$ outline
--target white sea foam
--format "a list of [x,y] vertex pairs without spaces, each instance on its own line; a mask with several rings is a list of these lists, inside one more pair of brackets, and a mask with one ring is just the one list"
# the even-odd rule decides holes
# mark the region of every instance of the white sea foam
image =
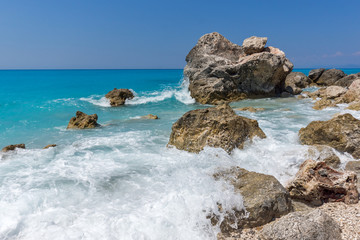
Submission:
[[92,95],[92,96],[85,98],[80,98],[81,101],[85,101],[93,104],[98,106],[105,107],[111,107],[110,102],[108,99],[102,96],[96,95]]

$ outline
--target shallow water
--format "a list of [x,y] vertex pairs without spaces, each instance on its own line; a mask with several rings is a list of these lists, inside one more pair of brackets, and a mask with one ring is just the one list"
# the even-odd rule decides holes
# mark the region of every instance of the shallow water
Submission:
[[[228,210],[235,206],[241,207],[241,196],[234,193],[232,188],[223,182],[216,182],[211,175],[223,167],[240,166],[246,169],[273,175],[284,184],[295,174],[299,166],[306,158],[307,147],[299,144],[297,134],[300,128],[315,120],[328,120],[337,112],[348,112],[360,119],[360,113],[345,109],[346,105],[318,111],[312,109],[313,101],[309,99],[283,98],[272,98],[240,101],[230,105],[234,107],[252,106],[266,109],[255,113],[235,111],[240,115],[258,120],[260,126],[267,135],[267,139],[256,139],[242,150],[235,150],[231,156],[221,149],[207,148],[198,154],[189,153],[166,147],[173,123],[188,110],[207,107],[195,103],[188,93],[186,82],[182,84],[182,70],[63,70],[59,71],[0,71],[0,81],[2,85],[0,92],[0,146],[25,142],[27,150],[19,149],[12,153],[0,153],[0,239],[215,239],[219,230],[217,226],[212,227],[206,216],[211,212],[217,212],[217,203],[221,203]],[[67,123],[78,109],[88,114],[97,113],[103,127],[91,130],[66,130]],[[103,96],[114,87],[132,89],[137,95],[123,107],[112,108]],[[159,120],[139,119],[148,113],[159,115]],[[344,165],[352,156],[338,153]],[[45,145],[55,143],[59,147],[42,150]],[[360,72],[359,68],[346,73]]]

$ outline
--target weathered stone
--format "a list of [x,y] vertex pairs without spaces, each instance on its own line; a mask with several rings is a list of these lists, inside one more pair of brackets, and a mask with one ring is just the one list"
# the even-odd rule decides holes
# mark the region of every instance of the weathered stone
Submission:
[[284,87],[285,91],[295,95],[301,93],[303,88],[307,87],[311,82],[311,80],[304,74],[300,72],[291,72],[286,78]]
[[319,68],[321,69],[314,69],[310,71],[308,75],[309,79],[310,79],[314,82],[316,82],[320,77],[325,70],[324,68]]
[[292,207],[288,192],[278,181],[275,177],[268,175],[248,171],[239,167],[235,167],[228,170],[218,172],[214,175],[215,179],[223,179],[234,186],[234,190],[242,195],[244,208],[245,207],[246,212],[234,209],[235,214],[228,213],[220,225],[222,234],[228,235],[232,232],[237,231],[243,228],[255,227],[263,225],[271,221],[288,213],[292,210]]
[[330,147],[325,145],[314,145],[310,147],[309,147],[308,151],[307,158],[316,160],[317,161],[323,161],[329,166],[333,168],[338,168],[341,163],[341,161],[339,157],[335,154],[333,148]]
[[219,101],[233,101],[256,96],[272,96],[276,94],[276,91],[280,91],[287,75],[292,70],[293,65],[285,56],[283,52],[274,48],[266,48],[263,52],[250,55],[246,55],[242,47],[232,43],[228,40],[218,33],[210,33],[201,37],[195,47],[189,53],[186,58],[187,64],[184,69],[184,75],[190,80],[189,88],[191,95],[197,102],[213,104],[219,104]]
[[357,189],[359,193],[360,191],[360,180],[359,182],[360,176],[360,161],[350,161],[346,164],[345,169],[345,170],[354,172],[357,176],[358,181],[357,182]]
[[25,144],[16,144],[14,145],[9,145],[3,148],[2,151],[2,152],[6,152],[15,150],[16,148],[20,148],[25,149]]
[[341,103],[349,103],[355,101],[359,101],[360,99],[360,79],[356,79],[358,80],[354,80],[349,87],[348,91],[343,95],[342,96],[340,100]]
[[352,102],[347,108],[347,109],[351,110],[360,111],[360,102]]
[[248,38],[243,41],[243,49],[246,54],[249,55],[256,53],[259,53],[263,51],[267,42],[267,37],[259,37],[253,36],[249,38]]
[[341,229],[334,219],[319,209],[314,210],[297,212],[290,213],[287,215],[272,223],[268,224],[264,226],[260,233],[260,239],[263,240],[341,240]]
[[159,119],[157,115],[149,114],[144,116],[140,117],[143,119]]
[[110,100],[110,105],[113,106],[117,106],[124,105],[126,100],[126,99],[130,99],[134,98],[134,94],[128,89],[118,89],[114,88],[114,90],[110,91],[104,96]]
[[316,82],[318,85],[322,85],[329,86],[333,85],[340,79],[346,76],[346,75],[342,70],[336,69],[330,69],[323,72],[320,77]]
[[51,148],[58,146],[55,144],[50,144],[46,146],[42,149],[46,149]]
[[317,110],[321,110],[328,107],[335,107],[336,105],[336,103],[331,100],[326,98],[323,98],[321,99],[316,102],[315,103],[313,107],[313,109]]
[[241,108],[237,108],[233,110],[244,111],[255,112],[259,111],[263,111],[266,109],[264,108],[260,108],[248,107],[245,107]]
[[257,121],[236,115],[229,105],[225,104],[213,108],[199,109],[190,111],[184,114],[178,121],[173,124],[169,144],[174,146],[179,149],[191,152],[200,152],[205,146],[216,147],[221,147],[229,153],[235,148],[243,148],[245,141],[256,136],[262,138],[266,137],[263,131],[259,128]]
[[80,111],[77,111],[76,113],[76,117],[71,118],[67,127],[67,129],[79,129],[94,128],[100,126],[97,122],[98,117],[97,114],[88,115]]
[[357,177],[355,173],[351,172],[343,172],[337,171],[327,166],[325,162],[319,162],[312,160],[306,160],[300,167],[300,168],[294,179],[290,182],[287,188],[291,198],[306,202],[312,205],[318,206],[326,202],[337,202],[341,201],[347,204],[353,204],[358,202],[359,194],[356,187],[357,181]]
[[343,152],[347,152],[351,154],[354,158],[360,158],[360,120],[356,119],[350,114],[345,114],[334,117],[330,120],[326,121],[314,121],[310,123],[307,127],[300,129],[299,134],[301,144],[312,145],[317,144],[322,145],[326,145],[332,147],[337,150]]
[[338,97],[339,97],[347,92],[347,89],[344,88],[339,86],[330,86],[326,88],[324,92],[324,96],[328,99],[334,99]]
[[335,85],[345,87],[349,87],[352,83],[353,81],[358,80],[360,79],[360,73],[355,73],[357,74],[351,74],[340,79],[335,82]]

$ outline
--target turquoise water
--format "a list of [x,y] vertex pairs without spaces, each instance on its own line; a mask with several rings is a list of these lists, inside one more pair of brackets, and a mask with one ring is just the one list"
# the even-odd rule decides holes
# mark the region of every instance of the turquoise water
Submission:
[[[298,167],[306,158],[307,147],[299,144],[297,134],[299,129],[314,120],[328,120],[335,113],[349,112],[359,118],[359,113],[345,109],[346,105],[318,111],[312,109],[313,101],[309,99],[299,100],[295,98],[271,98],[242,101],[230,104],[234,107],[252,106],[265,108],[265,111],[254,113],[237,111],[238,114],[258,120],[260,126],[267,135],[267,139],[257,139],[242,150],[235,150],[230,157],[221,149],[207,148],[198,155],[166,147],[173,123],[187,111],[208,106],[196,104],[189,94],[186,81],[182,80],[182,70],[40,70],[12,71],[0,71],[0,147],[17,143],[25,143],[27,148],[10,153],[0,153],[0,239],[215,239],[220,227],[211,225],[205,216],[210,212],[217,212],[217,204],[221,203],[225,209],[230,210],[234,207],[241,208],[241,196],[235,194],[230,186],[223,182],[216,182],[211,175],[223,167],[240,166],[254,171],[272,174],[284,184],[296,173]],[[101,128],[89,130],[66,130],[67,123],[77,110],[90,114],[98,113]],[[111,108],[104,95],[114,88],[131,88],[137,96],[121,107]],[[160,120],[144,120],[139,117],[148,114],[159,115]],[[344,165],[352,156],[338,153]],[[58,147],[45,150],[40,149],[49,144],[57,144]],[[360,69],[344,69],[347,74],[360,72]],[[310,69],[293,70],[307,73]]]

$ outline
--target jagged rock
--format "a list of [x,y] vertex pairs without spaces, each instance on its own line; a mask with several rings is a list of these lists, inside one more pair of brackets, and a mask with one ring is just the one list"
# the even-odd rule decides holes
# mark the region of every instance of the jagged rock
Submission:
[[351,74],[340,79],[335,82],[335,85],[343,87],[349,87],[353,81],[360,79],[360,73],[355,73],[357,74]]
[[25,149],[25,144],[16,144],[14,145],[9,145],[3,148],[2,151],[2,152],[6,152],[15,150],[16,148],[20,148]]
[[232,232],[241,230],[243,228],[255,227],[263,225],[271,221],[288,213],[292,210],[291,200],[287,191],[274,176],[253,172],[251,172],[239,167],[234,167],[230,169],[218,172],[214,176],[216,180],[223,179],[234,186],[234,190],[242,195],[243,199],[243,203],[248,215],[243,211],[235,209],[234,213],[228,213],[220,224],[220,228],[223,235],[230,235]]
[[143,119],[159,119],[157,115],[149,114],[144,116],[140,117]]
[[341,240],[341,229],[337,222],[328,215],[319,209],[314,210],[297,212],[290,213],[287,215],[274,222],[264,226],[260,233],[260,239],[263,240]]
[[255,53],[259,53],[263,51],[267,42],[267,37],[259,37],[253,36],[249,38],[248,38],[243,41],[243,49],[245,53],[245,54],[250,55]]
[[311,82],[311,80],[304,74],[300,72],[292,72],[288,75],[287,76],[285,82],[285,87],[284,85],[285,91],[295,95],[301,93],[303,88],[307,87]]
[[360,180],[359,182],[360,176],[360,161],[350,161],[346,164],[345,169],[345,170],[354,172],[357,176],[358,181],[357,182],[357,189],[359,193],[360,191]]
[[275,48],[266,48],[260,53],[246,55],[242,46],[234,44],[218,33],[210,33],[201,37],[194,48],[190,51],[186,58],[187,64],[184,69],[184,75],[190,80],[189,88],[191,95],[198,102],[202,103],[217,104],[222,101],[233,101],[255,96],[270,96],[275,94],[276,90],[280,91],[287,75],[291,72],[293,65],[285,56],[283,52]]
[[259,111],[263,111],[266,109],[264,108],[260,108],[248,107],[245,107],[241,108],[237,108],[233,110],[244,111],[255,112]]
[[325,70],[324,68],[319,68],[321,69],[314,69],[310,71],[308,75],[309,79],[310,79],[314,82],[316,82],[320,77]]
[[79,129],[94,128],[100,126],[97,122],[98,117],[97,114],[88,115],[80,111],[77,111],[76,113],[76,117],[71,118],[67,127],[67,129]]
[[346,75],[342,70],[336,69],[331,69],[324,71],[316,82],[318,85],[322,85],[329,86],[333,85],[340,79],[346,76]]
[[339,115],[327,121],[314,121],[310,123],[307,127],[300,129],[299,134],[301,144],[312,145],[318,144],[321,145],[326,145],[332,147],[337,150],[343,152],[347,152],[351,154],[354,158],[360,158],[360,120],[356,119],[350,114],[342,114],[344,115]]
[[313,109],[317,110],[321,110],[328,107],[335,107],[336,105],[336,103],[331,100],[324,97],[324,98],[321,99],[316,102],[315,103],[313,107]]
[[349,103],[355,101],[359,101],[360,99],[360,79],[356,79],[358,80],[354,80],[349,87],[348,91],[343,95],[342,96],[339,102],[344,103]]
[[310,159],[314,159],[317,161],[323,161],[329,166],[333,168],[338,168],[341,163],[340,159],[334,152],[333,148],[330,147],[325,145],[314,145],[310,147],[309,146],[307,157]]
[[341,201],[347,204],[353,204],[358,202],[359,194],[356,187],[357,181],[357,177],[355,173],[351,172],[343,172],[337,171],[327,166],[325,162],[319,162],[312,160],[306,160],[300,167],[300,168],[294,179],[289,184],[287,188],[291,198],[306,202],[312,205],[318,206],[326,202],[337,202]]
[[110,105],[113,106],[117,106],[124,105],[126,100],[126,99],[130,99],[134,98],[134,94],[128,89],[118,89],[114,88],[114,89],[106,94],[105,97],[109,99],[110,101]]
[[334,99],[338,97],[339,97],[347,92],[347,89],[344,88],[339,86],[330,86],[326,88],[324,92],[324,96],[329,99]]
[[225,104],[213,108],[199,109],[190,111],[186,113],[172,125],[172,132],[170,136],[169,145],[172,145],[179,149],[191,152],[200,152],[205,146],[216,147],[221,147],[229,153],[235,148],[243,148],[245,141],[256,136],[262,138],[266,137],[263,131],[259,128],[257,121],[236,115],[229,105]]
[[352,102],[347,108],[347,109],[351,110],[360,111],[360,102]]
[[51,148],[58,146],[55,144],[50,144],[46,146],[42,149],[46,149]]

